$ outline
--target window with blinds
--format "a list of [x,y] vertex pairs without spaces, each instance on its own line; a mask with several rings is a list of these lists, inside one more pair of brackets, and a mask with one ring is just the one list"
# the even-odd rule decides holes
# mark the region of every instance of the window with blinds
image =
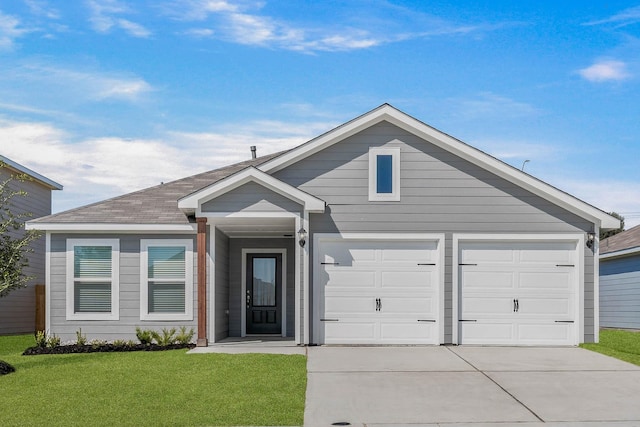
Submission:
[[67,319],[106,320],[117,320],[119,315],[118,292],[118,271],[119,241],[115,239],[67,239]]
[[193,318],[193,254],[192,250],[193,241],[184,239],[142,239],[141,244],[141,320],[189,320]]

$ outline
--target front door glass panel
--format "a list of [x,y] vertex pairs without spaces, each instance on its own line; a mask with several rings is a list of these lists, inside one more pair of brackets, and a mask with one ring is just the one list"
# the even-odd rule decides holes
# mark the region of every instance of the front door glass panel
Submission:
[[276,258],[253,258],[253,276],[252,280],[253,292],[253,305],[256,307],[276,307]]

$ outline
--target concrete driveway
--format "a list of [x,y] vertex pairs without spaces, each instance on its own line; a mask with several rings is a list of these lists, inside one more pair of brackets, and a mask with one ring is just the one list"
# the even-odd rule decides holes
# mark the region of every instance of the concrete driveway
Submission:
[[528,427],[541,425],[582,426],[640,426],[640,367],[579,348],[448,347],[309,347],[308,352],[308,378],[305,413],[305,427],[349,424],[353,426],[434,426],[442,424],[451,427],[461,425],[486,426],[491,425]]

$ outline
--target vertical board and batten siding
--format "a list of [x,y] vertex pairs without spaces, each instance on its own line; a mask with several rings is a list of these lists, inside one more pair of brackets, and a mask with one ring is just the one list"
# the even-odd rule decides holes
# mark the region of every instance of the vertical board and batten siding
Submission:
[[229,284],[229,252],[230,240],[221,230],[215,229],[215,276],[214,281],[215,303],[214,311],[215,315],[215,340],[218,341],[229,336],[229,304],[229,297],[230,293]]
[[[0,334],[31,333],[35,331],[35,284],[45,284],[45,237],[43,236],[31,243],[30,247],[34,249],[33,253],[28,255],[29,266],[23,269],[24,276],[36,276],[30,280],[27,287],[12,291],[9,295],[0,299]],[[51,190],[36,181],[27,181],[23,182],[13,181],[9,187],[16,189],[21,189],[27,192],[27,197],[15,196],[12,200],[12,210],[15,214],[30,213],[34,216],[27,219],[33,219],[51,214]],[[10,174],[6,169],[0,169],[0,180],[7,179]],[[8,232],[15,237],[23,234],[24,230]]]
[[203,204],[201,208],[203,212],[299,212],[300,206],[297,202],[293,201],[254,182],[249,182],[231,191]]
[[[524,189],[389,123],[382,122],[275,173],[275,177],[327,202],[326,214],[310,214],[310,241],[315,233],[445,233],[445,342],[449,344],[452,340],[452,238],[454,233],[578,233],[591,231],[593,227],[591,223]],[[399,147],[401,151],[400,190],[401,198],[400,202],[368,202],[368,152],[370,147]],[[585,341],[593,341],[593,253],[585,247]]]
[[[185,326],[197,329],[197,265],[196,240],[193,235],[157,235],[109,234],[90,235],[86,234],[51,234],[51,280],[49,284],[51,298],[49,331],[59,336],[62,341],[76,340],[76,331],[82,327],[82,332],[89,340],[94,339],[110,340],[119,339],[136,339],[135,332],[136,326],[146,329],[160,330],[166,328]],[[66,242],[67,238],[79,239],[84,238],[94,238],[98,239],[115,238],[120,240],[120,254],[119,289],[120,307],[119,320],[107,321],[99,320],[66,320]],[[189,321],[144,321],[140,320],[140,239],[191,239],[193,243],[193,275],[194,279],[193,294],[193,320]]]
[[635,255],[611,259],[600,260],[600,323],[602,327],[633,329],[640,329],[640,255]]
[[287,257],[286,261],[287,267],[286,276],[286,333],[288,337],[293,337],[295,333],[295,274],[294,270],[295,256],[294,239],[288,238],[231,238],[229,246],[229,336],[233,337],[237,337],[241,336],[241,316],[245,316],[245,309],[241,306],[242,254],[242,249],[261,249],[265,248],[274,249],[286,249],[286,253]]

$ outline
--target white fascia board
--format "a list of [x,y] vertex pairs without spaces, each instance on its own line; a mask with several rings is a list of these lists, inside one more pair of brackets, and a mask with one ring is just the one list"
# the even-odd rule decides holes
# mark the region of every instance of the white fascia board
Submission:
[[607,253],[603,254],[600,254],[599,259],[602,260],[606,259],[626,256],[633,255],[637,253],[640,253],[640,247],[633,247],[635,248],[630,248]]
[[30,176],[35,180],[43,184],[53,190],[62,190],[63,186],[60,184],[35,172],[28,168],[5,157],[0,154],[0,162],[2,162],[12,169],[13,169],[20,173],[23,173]]
[[99,223],[51,223],[27,222],[25,226],[26,230],[39,230],[63,232],[114,232],[137,233],[161,232],[166,233],[186,233],[188,234],[197,232],[197,224],[121,224]]
[[254,182],[304,206],[305,210],[315,213],[321,213],[325,211],[325,202],[278,179],[252,166],[250,166],[222,180],[179,200],[178,207],[183,210],[190,211],[195,211],[203,204],[247,183]]
[[273,173],[334,144],[382,121],[387,121],[425,140],[513,183],[577,215],[590,220],[604,230],[609,229],[620,228],[619,220],[588,204],[503,162],[412,117],[387,104],[385,104],[337,128],[259,166],[260,170],[269,173]]

